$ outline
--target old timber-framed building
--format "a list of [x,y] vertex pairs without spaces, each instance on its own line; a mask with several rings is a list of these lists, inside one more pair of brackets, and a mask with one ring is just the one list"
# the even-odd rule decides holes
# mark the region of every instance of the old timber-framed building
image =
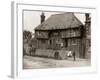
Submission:
[[75,13],[67,12],[69,13],[58,14],[52,15],[46,20],[45,21],[45,16],[43,12],[41,15],[41,24],[35,28],[35,38],[37,39],[37,43],[36,47],[37,49],[46,50],[62,50],[75,51],[77,57],[84,57],[85,53],[86,46],[85,41],[85,27],[81,22],[74,14]]

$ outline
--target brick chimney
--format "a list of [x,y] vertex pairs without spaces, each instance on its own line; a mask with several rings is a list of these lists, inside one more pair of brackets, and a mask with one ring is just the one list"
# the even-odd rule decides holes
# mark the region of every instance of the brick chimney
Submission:
[[86,20],[86,21],[89,20],[89,13],[87,13],[85,14]]
[[42,24],[45,20],[45,16],[43,11],[40,17],[41,17],[41,22]]

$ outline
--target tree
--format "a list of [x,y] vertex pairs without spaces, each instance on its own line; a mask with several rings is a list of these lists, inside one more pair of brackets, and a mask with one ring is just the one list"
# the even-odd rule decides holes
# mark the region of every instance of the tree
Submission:
[[30,41],[32,37],[32,33],[29,31],[25,31],[27,30],[23,31],[23,39],[27,41],[28,43]]

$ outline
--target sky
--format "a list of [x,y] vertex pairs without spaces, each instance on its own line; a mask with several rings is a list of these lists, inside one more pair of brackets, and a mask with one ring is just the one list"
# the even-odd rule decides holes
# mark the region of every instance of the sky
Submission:
[[[40,24],[40,20],[41,20],[40,16],[42,12],[43,11],[24,11],[24,15],[23,13],[24,19],[23,18],[24,22],[24,30],[26,30],[34,33],[34,28],[38,26]],[[83,13],[74,13],[74,14],[84,25],[85,19],[85,14]],[[45,20],[49,18],[51,15],[56,14],[60,14],[64,12],[44,12],[45,16]]]

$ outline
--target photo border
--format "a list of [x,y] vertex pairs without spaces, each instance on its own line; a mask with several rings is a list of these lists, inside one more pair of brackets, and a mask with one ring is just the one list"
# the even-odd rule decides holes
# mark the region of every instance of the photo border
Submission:
[[[54,10],[62,12],[63,11],[68,12],[66,11],[71,12],[80,12],[89,13],[93,14],[90,16],[92,16],[91,21],[92,21],[91,25],[91,37],[94,37],[94,32],[92,30],[94,30],[94,27],[96,27],[96,8],[79,7],[71,6],[73,7],[69,6],[49,5],[33,4],[20,3],[16,2],[12,2],[11,9],[12,9],[11,12],[12,16],[11,20],[12,30],[11,29],[12,33],[12,52],[11,59],[12,57],[11,67],[12,65],[11,70],[11,75],[13,78],[22,77],[34,77],[43,76],[47,76],[52,75],[50,76],[61,75],[73,74],[80,73],[87,73],[96,72],[97,67],[96,60],[97,62],[96,57],[96,55],[95,50],[94,52],[94,48],[95,47],[91,46],[91,63],[92,63],[90,67],[79,67],[71,68],[73,67],[69,68],[60,68],[54,69],[56,68],[40,69],[24,70],[23,71],[22,61],[23,55],[22,57],[23,51],[22,53],[23,48],[22,50],[23,43],[22,39],[23,37],[22,32],[23,28],[22,30],[23,23],[22,18],[23,16],[22,15],[23,13],[21,12],[25,9],[36,10],[46,10],[51,11],[49,10],[53,11]],[[93,45],[94,42],[94,38],[91,38],[91,44]],[[93,53],[94,53],[95,53],[94,55]]]

